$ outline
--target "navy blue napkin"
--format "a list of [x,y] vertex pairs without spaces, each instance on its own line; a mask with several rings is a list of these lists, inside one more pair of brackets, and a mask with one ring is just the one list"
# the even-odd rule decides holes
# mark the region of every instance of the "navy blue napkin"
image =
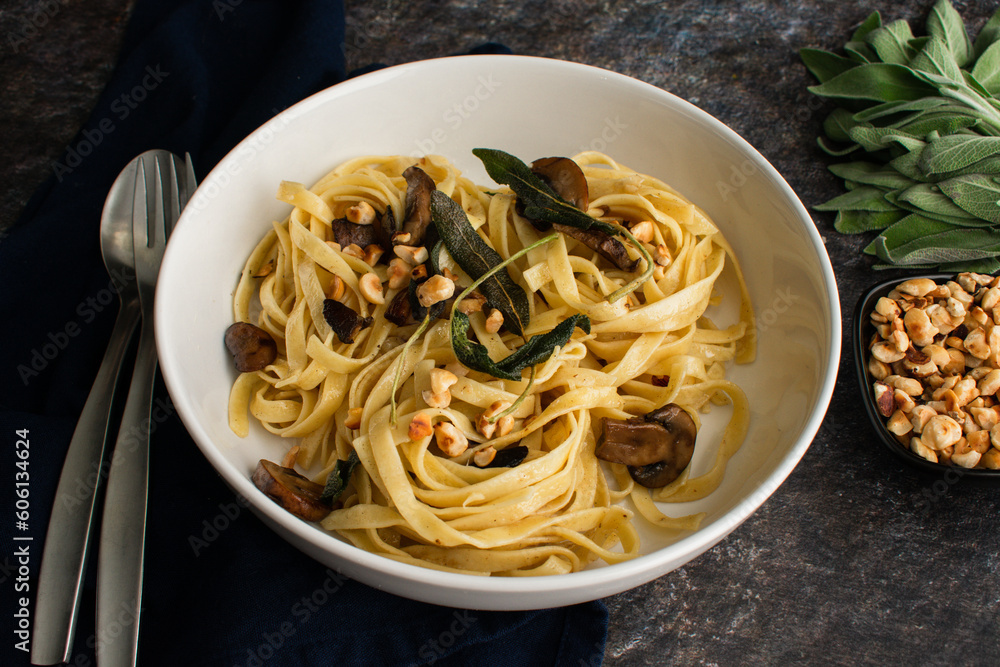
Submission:
[[[98,228],[103,201],[116,175],[133,156],[152,147],[191,154],[202,176],[243,137],[288,105],[346,78],[343,50],[345,27],[342,3],[317,0],[138,0],[127,30],[119,63],[91,118],[53,169],[53,175],[28,204],[20,221],[0,241],[0,317],[5,329],[0,350],[0,436],[4,477],[0,487],[2,550],[0,554],[0,585],[5,593],[3,665],[26,665],[31,619],[20,620],[20,598],[34,599],[47,520],[66,447],[100,362],[117,309],[117,296],[100,258]],[[187,435],[161,383],[155,393],[162,412],[171,415],[152,432],[150,501],[140,651],[140,665],[482,665],[597,665],[602,660],[608,613],[600,602],[534,612],[486,612],[447,608],[407,600],[354,582],[303,555],[268,530],[221,481]],[[90,572],[71,665],[94,665],[94,645],[114,638],[94,635],[94,580]],[[121,624],[134,623],[134,610],[122,609]],[[24,523],[13,515],[17,500],[26,510]],[[18,459],[18,439],[27,441],[26,459]],[[29,483],[18,488],[13,481],[18,470]]]

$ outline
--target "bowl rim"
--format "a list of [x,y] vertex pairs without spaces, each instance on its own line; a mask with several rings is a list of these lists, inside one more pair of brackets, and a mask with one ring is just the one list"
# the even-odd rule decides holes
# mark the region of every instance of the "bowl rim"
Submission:
[[874,331],[869,315],[873,311],[878,298],[887,294],[896,286],[907,280],[927,278],[936,282],[954,279],[958,273],[924,273],[882,281],[866,290],[859,298],[854,308],[852,333],[855,374],[861,390],[862,400],[868,420],[883,446],[900,460],[926,473],[931,473],[938,476],[949,471],[956,473],[960,478],[1000,480],[1000,471],[980,468],[965,468],[933,462],[917,455],[897,441],[887,427],[885,420],[877,410],[872,379],[867,368],[867,357],[866,342]]
[[[236,469],[188,410],[188,396],[178,395],[177,411],[201,452],[232,489],[246,498],[254,510],[296,538],[355,567],[397,580],[419,580],[423,586],[506,596],[529,595],[537,599],[542,594],[593,590],[593,594],[567,595],[542,607],[588,601],[633,588],[665,574],[704,553],[740,525],[770,497],[798,465],[819,430],[832,399],[840,363],[842,343],[841,311],[836,278],[820,233],[802,201],[773,165],[743,137],[706,111],[664,89],[623,74],[592,65],[535,56],[503,55],[460,55],[406,63],[370,72],[334,85],[305,98],[262,124],[228,152],[202,181],[203,187],[222,177],[239,155],[240,149],[249,144],[274,121],[292,123],[299,114],[414,70],[434,71],[470,61],[487,68],[491,64],[530,70],[538,67],[568,72],[584,72],[634,88],[707,127],[759,167],[762,176],[780,193],[813,248],[819,269],[815,284],[828,303],[829,326],[827,347],[819,352],[828,361],[825,374],[817,387],[811,413],[785,455],[759,483],[713,521],[667,546],[626,561],[557,576],[537,577],[492,577],[440,571],[398,561],[360,549],[312,524],[297,519],[260,494],[246,475]],[[169,318],[158,312],[157,340],[162,359],[169,350],[161,349],[173,336],[164,329]],[[174,376],[169,363],[162,364],[165,383],[173,395],[180,393],[180,378]],[[470,604],[484,604],[480,608],[526,609],[540,606],[492,606],[489,600],[469,600]],[[182,226],[194,215],[185,210],[177,226]],[[199,192],[194,193],[189,209],[198,210]],[[165,264],[172,262],[171,247],[167,245]]]

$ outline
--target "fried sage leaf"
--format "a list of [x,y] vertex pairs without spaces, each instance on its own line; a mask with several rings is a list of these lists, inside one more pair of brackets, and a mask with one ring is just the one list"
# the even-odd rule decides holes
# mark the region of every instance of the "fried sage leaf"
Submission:
[[578,313],[561,322],[549,332],[531,337],[527,342],[506,358],[498,362],[491,359],[485,346],[468,338],[469,318],[463,313],[456,311],[451,319],[451,333],[452,345],[458,359],[461,363],[470,368],[498,378],[514,381],[520,381],[523,370],[547,360],[557,346],[564,346],[570,339],[575,328],[579,327],[588,334],[590,330],[590,322],[588,317]]
[[356,452],[352,451],[347,460],[338,460],[334,468],[328,476],[322,493],[320,499],[325,501],[336,502],[345,490],[349,482],[354,469],[360,462],[359,458]]
[[[449,253],[462,269],[474,279],[477,279],[504,261],[502,257],[482,239],[470,223],[462,207],[438,189],[431,194],[431,211],[434,224]],[[504,268],[481,283],[480,289],[490,305],[503,313],[505,326],[514,333],[522,336],[530,316],[528,297],[522,288],[514,282]]]
[[613,235],[620,235],[619,228],[590,216],[585,212],[563,200],[537,175],[520,159],[503,151],[495,149],[477,148],[472,151],[483,163],[490,177],[498,183],[508,185],[513,191],[524,208],[527,217],[584,229],[595,228]]

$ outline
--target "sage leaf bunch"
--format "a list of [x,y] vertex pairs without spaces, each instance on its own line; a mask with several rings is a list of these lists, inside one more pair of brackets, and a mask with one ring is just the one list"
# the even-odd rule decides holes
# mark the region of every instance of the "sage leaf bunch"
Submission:
[[895,267],[924,270],[996,272],[1000,267],[1000,99],[1000,10],[991,17],[973,42],[960,15],[948,0],[938,0],[926,18],[924,35],[915,35],[905,19],[884,23],[876,10],[852,34],[841,54],[810,48],[800,50],[802,61],[819,82],[808,90],[835,105],[824,122],[819,146],[830,155],[846,160],[830,165],[830,171],[844,182],[847,192],[815,207],[819,210],[836,212],[835,229],[843,234],[878,233],[863,251],[878,258],[875,268]]

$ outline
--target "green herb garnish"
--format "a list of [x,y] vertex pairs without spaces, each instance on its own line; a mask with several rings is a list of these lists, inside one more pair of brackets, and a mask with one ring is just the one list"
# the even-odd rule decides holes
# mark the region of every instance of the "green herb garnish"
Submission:
[[433,222],[449,253],[462,269],[474,279],[484,278],[479,282],[482,292],[491,306],[500,310],[504,317],[505,327],[522,336],[530,316],[528,297],[522,288],[514,282],[506,270],[490,271],[503,262],[503,258],[483,240],[469,222],[461,205],[436,189],[431,195],[431,209]]
[[644,246],[626,229],[594,218],[560,197],[520,159],[501,150],[477,148],[472,151],[482,162],[489,176],[495,181],[509,186],[523,207],[524,213],[527,217],[553,224],[561,224],[586,230],[595,229],[611,235],[621,236],[636,248],[646,262],[644,270],[639,276],[608,296],[607,300],[612,303],[637,288],[652,275],[654,268],[653,260]]
[[336,502],[345,490],[349,482],[354,469],[360,462],[359,458],[356,452],[352,451],[347,460],[338,460],[334,468],[329,474],[323,491],[320,497],[321,500],[332,502]]
[[825,120],[819,145],[832,156],[856,156],[854,161],[831,165],[830,170],[844,181],[849,191],[814,208],[837,212],[834,228],[843,233],[881,232],[863,251],[880,259],[875,268],[899,267],[953,271],[993,272],[1000,269],[1000,101],[995,96],[1000,94],[1000,11],[993,15],[973,44],[959,15],[948,0],[939,0],[926,20],[927,35],[915,36],[905,20],[883,24],[880,14],[874,11],[854,33],[841,55],[815,49],[802,49],[799,55],[820,83],[809,90],[838,105]]

